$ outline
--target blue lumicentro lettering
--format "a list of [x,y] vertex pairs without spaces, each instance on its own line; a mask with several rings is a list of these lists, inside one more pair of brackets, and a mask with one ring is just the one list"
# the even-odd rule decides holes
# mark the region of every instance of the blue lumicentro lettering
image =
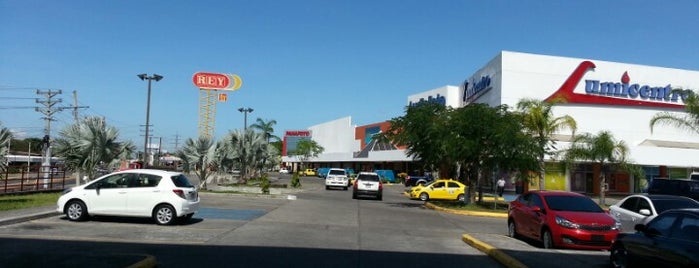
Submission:
[[421,98],[416,102],[414,102],[410,101],[409,104],[411,106],[416,106],[416,105],[428,102],[432,102],[447,106],[446,105],[446,99],[445,97],[440,95],[441,94],[437,94],[436,97],[430,96],[427,97],[427,99],[423,98]]
[[491,79],[489,75],[481,76],[480,80],[469,83],[472,85],[469,89],[469,84],[468,80],[464,81],[463,86],[464,84],[464,92],[462,100],[465,102],[486,91],[491,88]]
[[671,85],[669,84],[664,87],[653,87],[645,85],[609,82],[601,82],[597,80],[585,80],[585,92],[588,94],[600,95],[634,99],[639,98],[645,100],[649,100],[669,102],[677,102],[680,100],[684,101],[690,93],[692,91],[673,91]]

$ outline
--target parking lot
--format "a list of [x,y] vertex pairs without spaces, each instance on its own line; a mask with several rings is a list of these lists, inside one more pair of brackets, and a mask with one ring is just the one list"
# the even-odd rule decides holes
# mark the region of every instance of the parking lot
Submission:
[[[323,264],[344,267],[369,267],[387,265],[415,266],[416,264],[445,265],[456,263],[472,263],[482,267],[508,267],[482,251],[464,242],[462,236],[467,234],[487,245],[491,245],[529,267],[606,267],[609,253],[600,251],[558,250],[545,250],[535,244],[507,237],[505,219],[458,215],[424,208],[422,201],[408,200],[401,194],[404,189],[401,185],[387,186],[385,200],[351,200],[351,191],[336,190],[326,191],[317,178],[304,178],[304,189],[294,201],[284,195],[265,197],[247,195],[202,193],[202,208],[189,223],[173,226],[158,226],[148,219],[98,217],[86,222],[72,222],[60,215],[0,227],[0,250],[6,253],[0,261],[15,264],[18,259],[35,261],[23,266],[42,267],[50,260],[54,267],[77,267],[69,264],[79,260],[90,260],[92,255],[98,259],[119,256],[123,259],[153,256],[161,267],[188,265],[223,267],[229,259],[235,259],[236,263],[268,267],[284,266],[281,262],[295,266]],[[338,264],[337,259],[346,260]]]

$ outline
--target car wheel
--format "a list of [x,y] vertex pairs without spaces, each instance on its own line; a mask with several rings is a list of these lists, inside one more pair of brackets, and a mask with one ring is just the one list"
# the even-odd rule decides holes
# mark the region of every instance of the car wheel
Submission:
[[466,201],[465,200],[465,195],[463,194],[459,194],[457,197],[457,201],[462,202]]
[[157,206],[153,214],[153,217],[157,224],[162,225],[168,225],[172,224],[175,220],[176,218],[176,214],[175,209],[170,205],[165,204]]
[[517,236],[516,226],[514,221],[513,220],[508,223],[508,236],[514,238],[518,237]]
[[356,192],[353,192],[352,197],[352,199],[357,199],[357,195]]
[[331,188],[328,186],[326,186],[325,189],[328,190]]
[[422,201],[427,201],[429,200],[429,196],[428,194],[423,192],[423,194],[422,192],[419,196],[419,199]]
[[69,202],[65,210],[65,213],[69,220],[74,221],[82,221],[88,218],[87,206],[81,201],[75,200]]
[[382,201],[382,194],[380,194],[377,196],[377,200]]
[[347,191],[345,190],[348,190],[348,188],[349,187],[345,186],[344,185],[343,190]]
[[619,268],[623,268],[628,267],[628,263],[627,252],[623,245],[617,244],[615,244],[612,248],[610,252],[610,263],[612,267]]
[[555,246],[553,240],[553,238],[551,232],[547,229],[543,231],[542,238],[543,247],[546,249],[553,249]]

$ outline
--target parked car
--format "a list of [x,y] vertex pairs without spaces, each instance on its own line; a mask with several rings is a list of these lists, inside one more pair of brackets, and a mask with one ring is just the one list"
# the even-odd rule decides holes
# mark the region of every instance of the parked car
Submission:
[[316,170],[312,168],[307,168],[300,172],[300,175],[305,176],[316,176]]
[[318,177],[321,178],[325,178],[326,175],[327,177],[327,174],[330,168],[318,168],[316,172]]
[[434,177],[430,174],[432,173],[427,173],[423,176],[413,175],[408,175],[405,179],[404,186],[409,186],[424,185],[433,181]]
[[615,267],[699,267],[699,225],[699,209],[676,209],[664,211],[646,224],[635,224],[636,233],[622,233],[616,237],[610,251],[610,263]]
[[338,168],[331,168],[328,173],[325,179],[326,191],[332,187],[341,187],[345,190],[347,190],[349,186],[350,182],[346,170]]
[[620,224],[588,196],[578,193],[562,191],[530,191],[522,194],[516,199],[510,202],[508,212],[508,236],[513,237],[523,237],[541,242],[544,248],[557,248],[597,249],[604,250],[609,249],[613,240],[619,232]]
[[377,173],[373,172],[360,172],[357,176],[355,181],[353,185],[353,191],[352,198],[355,199],[362,196],[367,196],[372,197],[378,200],[382,200],[383,185],[381,181],[380,177]]
[[434,199],[449,200],[455,200],[463,202],[465,199],[466,186],[463,184],[455,180],[445,179],[439,179],[425,185],[418,185],[410,189],[408,193],[411,199],[419,199],[423,201],[426,201]]
[[621,232],[634,232],[634,226],[637,224],[644,224],[651,220],[659,214],[666,210],[680,208],[699,208],[699,202],[687,197],[681,196],[646,194],[634,194],[626,197],[615,204],[609,207],[609,212],[615,219],[621,223]]
[[279,171],[280,174],[288,174],[289,172],[289,171],[286,167],[282,167]]
[[661,194],[674,195],[685,196],[693,199],[699,201],[699,180],[681,179],[669,179],[655,178],[650,181],[647,191],[647,193],[652,194]]
[[198,210],[200,201],[197,190],[183,173],[148,169],[130,169],[105,175],[85,185],[73,187],[64,191],[57,201],[57,211],[66,215],[69,220],[74,221],[86,220],[91,216],[99,215],[145,217],[152,217],[157,224],[164,225],[173,224],[178,218],[182,220],[189,220]]

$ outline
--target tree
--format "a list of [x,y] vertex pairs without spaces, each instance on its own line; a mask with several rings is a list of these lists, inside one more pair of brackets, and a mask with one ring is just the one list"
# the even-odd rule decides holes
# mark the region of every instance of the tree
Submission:
[[[469,105],[456,109],[450,117],[449,124],[450,134],[445,147],[451,148],[446,153],[451,154],[450,158],[458,161],[460,169],[463,168],[470,185],[478,186],[480,196],[482,196],[482,186],[487,172],[495,172],[505,174],[518,174],[523,177],[527,176],[529,172],[537,167],[537,156],[540,151],[536,145],[536,141],[530,136],[523,132],[523,120],[522,115],[508,111],[507,105],[491,107],[485,104],[469,104]],[[469,200],[473,199],[473,187],[469,187]]]
[[517,110],[523,114],[523,124],[526,131],[535,138],[541,151],[538,157],[539,165],[538,169],[539,179],[539,186],[540,190],[544,190],[545,178],[545,156],[554,154],[555,149],[555,142],[553,135],[564,129],[569,129],[574,136],[577,128],[577,123],[571,116],[567,115],[554,117],[552,110],[557,101],[552,102],[548,102],[540,100],[528,99],[522,99],[517,104]]
[[628,148],[624,141],[617,141],[609,131],[601,131],[596,135],[586,133],[575,136],[570,147],[564,151],[564,159],[567,166],[571,169],[577,162],[584,161],[590,161],[599,165],[601,169],[600,176],[600,187],[599,204],[605,204],[605,190],[608,176],[617,171],[625,171],[637,176],[642,177],[641,170],[628,159]]
[[102,117],[87,117],[69,126],[59,132],[59,137],[53,141],[52,146],[56,155],[64,158],[66,169],[78,171],[78,176],[83,173],[88,179],[92,179],[96,176],[98,168],[103,169],[114,168],[118,167],[120,161],[128,159],[136,149],[135,145],[129,141],[119,141],[118,136],[119,132],[116,128],[108,125]]
[[440,177],[451,177],[456,160],[449,157],[454,154],[448,153],[448,150],[454,149],[454,146],[449,146],[449,141],[450,129],[448,125],[448,121],[451,108],[445,106],[440,104],[429,102],[425,102],[405,107],[405,115],[389,120],[390,126],[386,132],[379,134],[384,136],[394,144],[398,146],[406,146],[406,154],[414,160],[419,160],[426,166],[422,167],[431,170],[437,167],[440,172]]
[[193,170],[200,180],[199,188],[206,189],[209,178],[212,172],[212,168],[215,164],[215,156],[217,148],[217,145],[210,136],[202,135],[195,140],[191,138],[187,139],[182,147],[176,154],[180,158],[182,159],[184,168],[186,172]]
[[249,127],[251,128],[259,131],[263,133],[264,137],[267,141],[269,143],[273,140],[277,141],[280,140],[279,137],[274,135],[274,125],[276,125],[277,121],[275,120],[264,121],[263,119],[259,118],[257,118],[255,123],[254,123]]
[[311,157],[316,157],[324,151],[324,148],[315,141],[306,139],[298,142],[297,146],[294,150],[289,153],[291,155],[295,155],[299,158],[301,167],[304,167],[304,163]]
[[684,97],[684,109],[687,114],[679,115],[675,113],[665,112],[657,113],[650,121],[650,127],[652,132],[656,125],[668,125],[699,134],[699,96],[691,90],[686,90],[676,89],[672,92],[680,92]]
[[13,136],[10,130],[0,124],[0,171],[3,175],[7,169],[7,165],[6,156],[9,154],[10,150],[9,146],[10,147]]

